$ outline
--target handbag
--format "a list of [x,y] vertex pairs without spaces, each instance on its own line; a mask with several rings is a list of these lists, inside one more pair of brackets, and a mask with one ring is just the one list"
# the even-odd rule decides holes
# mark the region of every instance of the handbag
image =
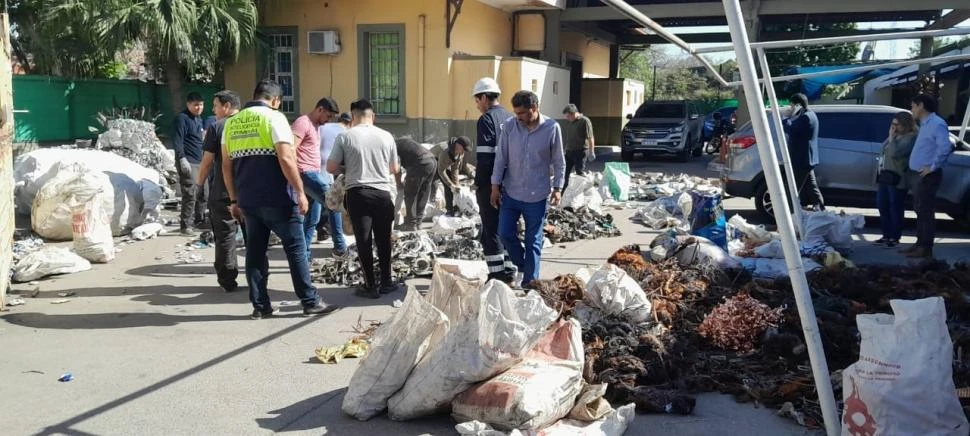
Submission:
[[893,186],[898,185],[901,180],[901,176],[897,173],[893,171],[889,170],[881,170],[878,174],[876,179],[877,183],[890,185]]

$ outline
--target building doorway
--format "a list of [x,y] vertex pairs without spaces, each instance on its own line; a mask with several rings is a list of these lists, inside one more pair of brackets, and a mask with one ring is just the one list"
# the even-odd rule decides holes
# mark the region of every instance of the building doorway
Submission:
[[566,66],[570,71],[569,103],[576,104],[582,112],[582,103],[581,99],[582,93],[583,71],[583,62],[581,58],[571,55],[567,55]]

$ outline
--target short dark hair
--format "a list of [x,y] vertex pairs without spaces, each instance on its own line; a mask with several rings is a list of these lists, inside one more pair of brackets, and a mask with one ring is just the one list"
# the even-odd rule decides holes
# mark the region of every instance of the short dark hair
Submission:
[[469,152],[472,144],[472,141],[467,136],[451,137],[448,143],[448,152],[453,159],[456,155],[456,151],[455,153],[456,146],[461,145],[467,153]]
[[198,92],[194,92],[194,91],[187,94],[186,102],[189,103],[203,102],[204,101],[202,95]]
[[932,113],[936,113],[938,108],[938,104],[936,99],[932,96],[927,94],[920,94],[913,97],[912,103],[919,104],[927,111]]
[[797,93],[790,98],[790,102],[801,106],[806,109],[808,108],[808,99],[806,95],[801,93]]
[[283,93],[281,86],[276,81],[269,79],[264,79],[258,83],[254,91],[253,96],[254,100],[270,100],[274,98],[282,97]]
[[536,106],[538,106],[539,102],[538,96],[534,93],[530,91],[526,90],[522,90],[515,93],[511,100],[513,108],[530,108]]
[[348,124],[352,122],[352,117],[349,113],[345,112],[339,115],[338,121],[342,123],[348,123]]
[[373,105],[368,99],[362,98],[358,100],[351,103],[350,108],[352,112],[356,112],[361,113],[374,109]]
[[484,93],[479,93],[474,96],[478,97],[482,96],[486,98],[489,103],[497,101],[500,96],[498,93],[488,92]]
[[331,97],[324,97],[317,102],[316,107],[318,108],[322,108],[332,113],[339,113],[340,111],[337,102]]
[[220,104],[224,105],[228,105],[233,108],[239,108],[241,105],[241,98],[236,92],[229,90],[218,91],[214,96],[214,99],[218,100]]

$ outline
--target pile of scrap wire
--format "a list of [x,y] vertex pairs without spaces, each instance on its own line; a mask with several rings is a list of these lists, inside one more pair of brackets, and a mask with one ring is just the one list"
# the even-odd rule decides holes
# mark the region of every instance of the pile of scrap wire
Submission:
[[[431,276],[435,259],[440,257],[464,260],[480,260],[484,258],[480,244],[474,237],[461,230],[452,235],[432,235],[424,231],[398,232],[393,236],[391,266],[395,280],[403,280],[409,278]],[[312,275],[314,280],[319,283],[334,284],[351,287],[362,282],[362,274],[357,253],[357,245],[349,246],[346,255],[321,260]],[[378,259],[375,245],[374,259]]]
[[[650,262],[640,255],[639,247],[622,248],[608,260],[637,280],[651,301],[655,321],[637,325],[618,318],[605,318],[583,328],[587,365],[584,376],[589,383],[610,383],[607,400],[637,402],[640,412],[683,413],[690,411],[689,392],[717,392],[733,395],[739,402],[755,402],[781,410],[809,428],[819,426],[822,420],[794,295],[789,280],[758,280],[731,278],[707,269],[682,268],[676,261]],[[855,315],[867,313],[891,313],[890,299],[918,299],[940,295],[945,301],[954,353],[953,377],[957,388],[970,387],[970,367],[965,350],[970,350],[970,303],[964,291],[970,288],[970,265],[961,263],[951,266],[944,262],[931,261],[916,265],[902,266],[828,267],[808,275],[825,354],[827,358],[836,398],[841,398],[841,371],[859,358],[859,342]],[[970,402],[963,398],[965,411],[970,412]],[[662,403],[667,410],[654,407]]]
[[677,175],[669,175],[661,173],[634,173],[632,176],[629,196],[630,200],[643,201],[652,201],[662,198],[693,190],[710,191],[719,191],[719,181],[715,179],[704,179],[683,174]]
[[461,260],[484,260],[484,255],[483,248],[477,236],[477,227],[459,229],[454,234],[448,235],[441,235],[432,233],[431,238],[437,247],[435,252],[438,257]]
[[553,208],[548,211],[546,231],[546,235],[552,243],[569,242],[583,240],[596,239],[602,237],[613,237],[621,235],[620,231],[613,221],[612,215],[599,213],[585,207],[575,210],[568,208]]

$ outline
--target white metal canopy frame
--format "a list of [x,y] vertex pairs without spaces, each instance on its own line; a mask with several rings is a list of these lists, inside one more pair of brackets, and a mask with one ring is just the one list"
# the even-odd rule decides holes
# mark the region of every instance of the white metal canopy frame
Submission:
[[[951,56],[860,66],[822,72],[791,75],[771,78],[765,54],[765,49],[883,40],[961,35],[970,34],[970,28],[964,28],[871,35],[753,43],[749,41],[739,0],[722,0],[732,40],[732,46],[697,50],[623,0],[600,0],[605,4],[613,8],[687,52],[702,63],[722,86],[731,87],[742,86],[755,135],[769,193],[773,199],[786,198],[773,136],[769,132],[767,115],[760,84],[853,72],[868,71],[883,68],[944,61],[970,59],[970,55]],[[777,97],[772,86],[765,86],[771,107],[775,109],[770,112],[782,155],[794,217],[787,201],[774,201],[773,212],[777,222],[811,364],[827,435],[834,436],[840,434],[841,420],[839,416],[809,288],[795,230],[802,224],[800,203],[786,142]],[[733,50],[736,54],[741,77],[741,82],[727,82],[701,54]],[[970,118],[970,108],[968,108],[961,126],[960,139],[964,138]],[[764,78],[759,80],[752,50],[756,50]]]

